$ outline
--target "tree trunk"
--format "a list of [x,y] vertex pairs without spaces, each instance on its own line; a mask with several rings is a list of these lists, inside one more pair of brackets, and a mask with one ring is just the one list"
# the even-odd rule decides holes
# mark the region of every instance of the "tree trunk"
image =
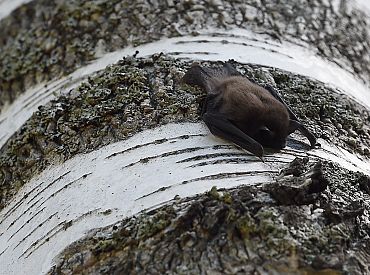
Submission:
[[[3,0],[0,6],[0,91],[0,274],[347,274],[370,274],[370,111],[370,5],[360,1],[221,1],[79,1],[42,0],[26,1],[17,8],[11,0]],[[201,121],[200,112],[205,96],[203,90],[183,84],[181,78],[195,60],[203,66],[219,66],[228,59],[242,75],[259,84],[273,86],[301,120],[317,137],[321,146],[311,149],[306,139],[297,133],[290,135],[286,147],[279,152],[267,151],[263,161],[229,142],[213,136]]]

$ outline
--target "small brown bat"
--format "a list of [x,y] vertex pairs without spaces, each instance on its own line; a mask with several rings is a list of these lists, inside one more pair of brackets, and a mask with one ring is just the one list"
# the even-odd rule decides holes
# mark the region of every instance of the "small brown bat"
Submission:
[[202,112],[202,119],[213,134],[220,137],[231,141],[254,154],[257,157],[262,158],[264,151],[263,147],[266,147],[279,150],[285,147],[287,136],[298,129],[310,142],[312,148],[316,143],[316,138],[299,120],[289,107],[271,86],[262,87],[241,76],[237,71],[230,63],[226,62],[222,67],[207,68],[197,65],[193,65],[186,73],[183,78],[183,82],[189,85],[197,85],[207,92],[207,96],[203,105]]

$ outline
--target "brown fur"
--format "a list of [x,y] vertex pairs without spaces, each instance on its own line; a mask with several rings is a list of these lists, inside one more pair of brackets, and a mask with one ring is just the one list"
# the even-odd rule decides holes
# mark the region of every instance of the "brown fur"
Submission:
[[284,105],[272,96],[266,89],[251,82],[246,78],[239,76],[231,76],[220,80],[219,79],[215,90],[218,94],[216,101],[222,102],[219,113],[224,115],[231,121],[237,125],[239,129],[253,137],[261,126],[265,126],[272,131],[273,131],[278,139],[285,139],[288,134],[289,120],[289,115]]
[[275,149],[282,149],[285,145],[287,136],[294,131],[298,129],[309,139],[312,148],[316,143],[316,138],[298,119],[284,101],[271,87],[267,86],[266,89],[250,81],[246,78],[241,76],[230,63],[226,63],[221,67],[209,68],[196,65],[192,66],[183,77],[183,81],[190,85],[196,85],[202,87],[207,93],[207,97],[204,104],[202,112],[202,118],[210,130],[213,134],[229,140],[248,150],[259,157],[263,157],[263,147],[269,147]]

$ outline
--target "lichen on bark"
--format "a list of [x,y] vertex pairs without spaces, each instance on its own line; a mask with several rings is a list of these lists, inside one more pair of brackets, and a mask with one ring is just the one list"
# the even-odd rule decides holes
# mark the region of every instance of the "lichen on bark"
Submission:
[[129,45],[133,46],[158,40],[163,37],[171,37],[189,35],[196,35],[205,30],[212,28],[225,31],[235,28],[247,29],[257,33],[263,33],[278,41],[289,41],[309,46],[314,52],[369,81],[370,69],[370,57],[369,27],[362,12],[348,7],[350,1],[341,1],[340,9],[335,9],[332,1],[319,0],[294,2],[290,1],[266,1],[254,0],[232,1],[205,1],[201,0],[187,1],[149,1],[145,0],[135,1],[120,0],[108,1],[88,1],[34,0],[18,8],[9,16],[0,21],[0,92],[0,110],[5,102],[12,101],[26,89],[38,83],[71,73],[72,71],[103,53],[123,48]]
[[[76,242],[62,252],[49,274],[239,274],[368,274],[369,270],[370,246],[369,237],[369,193],[359,192],[357,188],[364,180],[364,174],[347,171],[330,163],[309,162],[304,159],[295,159],[282,173],[279,181],[262,186],[242,186],[229,190],[212,188],[210,192],[185,199],[175,198],[171,203],[157,209],[143,212],[110,226],[96,230],[87,237]],[[314,179],[328,187],[311,193],[306,191],[300,198],[316,194],[310,201],[275,200],[272,195],[277,191],[277,183],[299,189],[301,185]],[[317,172],[308,171],[315,166]],[[357,205],[353,206],[353,201],[357,201]]]
[[[4,207],[24,183],[50,165],[70,158],[79,153],[86,153],[106,145],[129,137],[141,130],[158,126],[171,122],[200,121],[199,110],[205,95],[200,89],[190,87],[181,83],[181,77],[193,62],[173,58],[160,54],[145,58],[127,57],[99,72],[68,93],[39,108],[32,116],[7,142],[0,150],[0,209]],[[267,84],[275,86],[305,125],[315,133],[317,137],[325,139],[350,151],[369,157],[370,136],[370,127],[369,112],[346,96],[338,94],[323,84],[310,79],[274,68],[240,64],[232,61],[235,67],[244,75],[262,85]],[[201,62],[205,66],[221,65],[216,62]]]

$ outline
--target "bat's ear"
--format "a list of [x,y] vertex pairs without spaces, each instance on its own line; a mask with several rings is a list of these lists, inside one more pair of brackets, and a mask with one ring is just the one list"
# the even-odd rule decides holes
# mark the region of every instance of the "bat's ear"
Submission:
[[269,140],[273,139],[274,135],[274,133],[269,129],[265,126],[261,126],[258,130],[258,137],[263,140]]
[[261,126],[259,129],[259,131],[266,132],[272,132],[265,126]]
[[227,76],[239,76],[241,75],[229,61],[225,62],[223,66],[224,74]]
[[191,86],[195,86],[194,85],[198,86],[207,91],[208,87],[207,82],[207,77],[202,67],[197,63],[193,63],[190,68],[185,74],[182,79],[182,82]]
[[189,85],[197,85],[199,86],[197,79],[199,78],[202,73],[202,69],[200,65],[197,63],[193,63],[190,68],[185,74],[182,79],[183,82]]
[[195,63],[194,61],[191,65],[191,67],[200,67],[200,63],[195,61]]

